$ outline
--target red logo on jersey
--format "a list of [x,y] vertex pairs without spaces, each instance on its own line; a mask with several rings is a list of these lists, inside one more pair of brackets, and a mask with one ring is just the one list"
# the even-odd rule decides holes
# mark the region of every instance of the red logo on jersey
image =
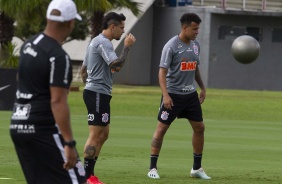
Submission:
[[187,61],[182,61],[181,63],[180,70],[183,71],[192,71],[196,70],[197,64],[197,63],[195,60],[194,62],[190,61],[186,62]]

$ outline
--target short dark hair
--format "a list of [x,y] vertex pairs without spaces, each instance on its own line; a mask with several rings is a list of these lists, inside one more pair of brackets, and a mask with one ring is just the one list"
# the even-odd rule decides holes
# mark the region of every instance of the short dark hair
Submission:
[[184,14],[183,14],[180,20],[181,24],[182,25],[186,24],[190,25],[193,21],[194,22],[198,24],[202,23],[201,22],[201,18],[196,14],[192,13],[186,13]]
[[121,13],[119,14],[114,12],[110,12],[104,16],[102,26],[103,30],[107,29],[109,26],[110,25],[112,24],[117,25],[121,24],[121,22],[126,20],[126,17]]

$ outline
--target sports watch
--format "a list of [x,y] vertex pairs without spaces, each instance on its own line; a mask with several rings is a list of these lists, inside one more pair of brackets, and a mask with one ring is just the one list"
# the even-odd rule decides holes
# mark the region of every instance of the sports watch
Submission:
[[65,140],[64,144],[65,146],[69,146],[70,148],[74,148],[76,145],[76,141],[74,140],[73,140],[66,142]]

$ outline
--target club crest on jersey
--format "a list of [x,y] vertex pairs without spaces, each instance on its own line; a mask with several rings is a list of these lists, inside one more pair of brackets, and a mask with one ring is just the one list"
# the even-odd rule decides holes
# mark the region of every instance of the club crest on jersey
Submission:
[[169,113],[166,112],[168,111],[163,111],[161,115],[161,119],[163,120],[167,120],[168,118]]
[[108,113],[104,113],[103,115],[102,113],[102,122],[107,123],[109,119],[109,114]]
[[199,50],[197,45],[195,43],[193,46],[194,53],[197,55],[199,54]]

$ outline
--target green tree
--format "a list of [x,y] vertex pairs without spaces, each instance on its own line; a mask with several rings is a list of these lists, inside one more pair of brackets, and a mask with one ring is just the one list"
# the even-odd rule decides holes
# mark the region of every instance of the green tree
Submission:
[[[24,41],[28,38],[35,34],[44,30],[46,23],[46,11],[50,0],[27,0],[29,1],[23,0],[0,0],[0,8],[6,12],[10,12],[8,14],[16,20],[16,27],[14,36],[16,36]],[[72,33],[66,42],[73,40],[73,39],[84,40],[89,33],[88,24],[87,20],[85,19],[82,21],[78,21]]]
[[14,35],[14,21],[12,18],[5,14],[5,12],[0,10],[0,62],[10,56],[9,55],[7,48],[8,48],[7,45],[12,42],[11,41]]
[[[24,41],[31,36],[41,31],[43,31],[46,23],[46,9],[51,0],[0,0],[0,38],[1,44],[11,42],[13,36],[16,36]],[[91,37],[98,35],[102,30],[102,22],[104,14],[108,11],[115,8],[127,8],[131,10],[135,16],[141,12],[139,8],[140,4],[131,0],[74,0],[77,6],[79,11],[83,18],[83,21],[77,21],[76,25],[72,33],[66,42],[73,40],[73,39],[84,40],[89,33],[90,28]],[[14,19],[16,21],[16,25],[14,29]],[[0,57],[1,59],[1,52]]]
[[[98,1],[88,0],[83,1],[79,0],[75,0],[76,3],[79,10],[87,11],[86,12],[88,18],[89,16],[89,22],[91,38],[95,37],[96,36],[100,33],[102,32],[102,23],[105,12],[106,12],[113,9],[117,9],[126,8],[130,9],[135,16],[136,16],[141,12],[140,9],[140,3],[132,1],[133,0],[102,0]],[[99,2],[99,4],[96,3]]]

